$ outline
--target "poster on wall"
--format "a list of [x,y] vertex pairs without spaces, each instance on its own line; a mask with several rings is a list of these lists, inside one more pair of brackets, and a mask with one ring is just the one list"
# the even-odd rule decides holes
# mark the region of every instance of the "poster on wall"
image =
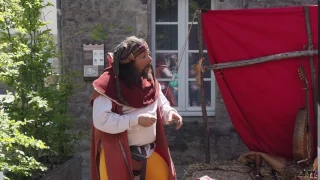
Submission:
[[91,81],[92,81],[101,75],[105,67],[105,65],[104,44],[83,44],[83,69],[83,76],[84,80]]

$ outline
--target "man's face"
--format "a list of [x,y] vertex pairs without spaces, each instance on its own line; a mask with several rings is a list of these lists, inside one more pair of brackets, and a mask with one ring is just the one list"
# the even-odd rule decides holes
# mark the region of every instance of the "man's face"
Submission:
[[143,74],[146,73],[147,75],[149,70],[150,72],[152,59],[150,56],[150,52],[148,48],[147,50],[139,55],[135,58],[135,67],[136,67],[138,72],[140,73],[138,74]]

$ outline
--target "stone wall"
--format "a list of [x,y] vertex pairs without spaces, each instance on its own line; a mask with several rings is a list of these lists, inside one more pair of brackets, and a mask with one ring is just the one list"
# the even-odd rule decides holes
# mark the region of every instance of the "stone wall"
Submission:
[[[62,43],[64,65],[68,71],[73,71],[80,74],[73,79],[73,81],[77,86],[75,90],[73,99],[69,101],[70,109],[71,114],[75,117],[77,128],[83,130],[89,130],[91,125],[92,118],[92,111],[89,105],[89,99],[92,92],[92,81],[83,81],[83,44],[105,44],[105,51],[110,51],[121,41],[128,36],[135,35],[146,39],[148,38],[147,5],[145,2],[138,0],[125,0],[121,1],[109,0],[69,0],[65,1],[62,1],[62,17],[61,28],[62,35],[61,39]],[[93,40],[92,35],[92,30],[96,25],[101,25],[107,36],[105,40]]]

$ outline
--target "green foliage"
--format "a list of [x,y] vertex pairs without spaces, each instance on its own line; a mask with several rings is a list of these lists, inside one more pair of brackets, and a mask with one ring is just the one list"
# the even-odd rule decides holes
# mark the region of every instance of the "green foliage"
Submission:
[[[205,0],[201,0],[193,1],[195,0],[190,0],[189,3],[189,21],[192,21],[194,13],[195,13],[197,9],[201,8],[206,9],[211,9],[211,1]],[[195,18],[195,22],[197,19],[197,15]]]
[[157,6],[161,8],[162,9],[166,9],[171,7],[172,6],[177,6],[177,4],[178,4],[176,0],[160,0],[162,1],[157,1]]
[[21,121],[9,120],[8,116],[1,111],[0,112],[0,121],[1,119],[0,128],[0,171],[9,172],[13,177],[26,176],[31,176],[31,172],[39,169],[43,171],[47,169],[33,157],[25,154],[24,149],[27,148],[35,150],[45,149],[49,148],[40,140],[37,140],[24,134],[20,131],[21,127],[25,126],[26,124],[32,122],[26,121]]
[[109,24],[108,27],[108,29],[113,29],[113,25],[111,24]]
[[106,31],[102,26],[103,25],[99,24],[95,26],[92,31],[91,35],[93,40],[106,40],[108,37],[108,35]]
[[131,25],[129,25],[126,29],[127,34],[128,33],[132,33],[133,29]]
[[[0,82],[4,82],[9,88],[13,92],[11,100],[3,101],[2,108],[8,118],[1,122],[0,131],[0,138],[6,138],[6,141],[0,143],[0,171],[4,171],[9,178],[22,180],[31,178],[25,176],[30,176],[36,169],[41,170],[45,170],[39,161],[50,167],[55,163],[72,154],[81,135],[73,133],[72,118],[67,115],[67,102],[72,93],[74,87],[71,80],[73,74],[56,74],[48,60],[58,56],[50,30],[46,29],[46,22],[41,15],[42,9],[52,5],[41,0],[0,0]],[[51,83],[47,80],[54,76],[59,76],[59,83]],[[13,137],[17,138],[11,143]],[[11,157],[14,153],[17,157]],[[44,142],[49,148],[43,145]],[[2,128],[7,129],[5,132]]]

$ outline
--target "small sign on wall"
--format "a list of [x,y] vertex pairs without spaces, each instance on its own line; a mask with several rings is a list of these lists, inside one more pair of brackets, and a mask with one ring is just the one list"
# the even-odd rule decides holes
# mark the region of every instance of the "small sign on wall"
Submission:
[[84,77],[98,77],[99,75],[98,70],[98,66],[92,65],[84,65]]
[[101,75],[102,74],[105,67],[105,59],[104,48],[104,44],[83,44],[83,60],[84,58],[83,64],[84,68],[83,70],[83,74],[84,80],[91,81],[95,79]]
[[104,66],[104,50],[93,50],[93,65],[102,66]]

